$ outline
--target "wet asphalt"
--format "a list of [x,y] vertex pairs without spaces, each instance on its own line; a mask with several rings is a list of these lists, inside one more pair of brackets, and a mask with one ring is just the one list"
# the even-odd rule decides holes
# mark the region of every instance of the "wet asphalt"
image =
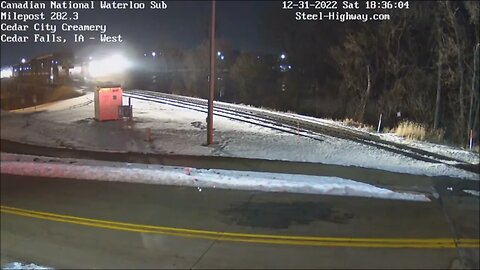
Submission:
[[[438,199],[432,198],[432,202],[420,202],[317,195],[213,189],[203,189],[156,185],[12,176],[1,174],[1,205],[6,206],[87,218],[139,224],[212,231],[260,234],[354,238],[464,238],[479,239],[479,199],[460,190],[462,186],[451,187],[451,183],[432,183],[432,189],[445,188],[446,192],[440,192]],[[283,245],[268,243],[233,242],[138,232],[129,232],[33,218],[1,213],[1,245],[2,265],[14,259],[59,268],[179,268],[183,269],[204,268],[288,268],[292,269],[309,268],[372,268],[419,269],[479,268],[479,248],[438,249],[430,248],[381,248]]]

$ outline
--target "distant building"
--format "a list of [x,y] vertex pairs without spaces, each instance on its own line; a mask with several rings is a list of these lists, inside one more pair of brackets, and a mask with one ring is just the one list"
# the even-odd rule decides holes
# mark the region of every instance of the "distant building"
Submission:
[[73,68],[73,62],[74,60],[73,53],[67,52],[58,53],[60,52],[43,55],[36,57],[24,63],[19,63],[13,66],[13,77],[17,77],[20,78],[25,77],[36,78],[47,83],[53,84],[58,83],[63,81],[69,77],[69,70]]

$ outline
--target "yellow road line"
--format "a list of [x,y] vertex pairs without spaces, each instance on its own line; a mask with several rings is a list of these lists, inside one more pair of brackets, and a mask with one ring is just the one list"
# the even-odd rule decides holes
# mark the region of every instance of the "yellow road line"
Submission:
[[136,224],[95,219],[85,218],[30,210],[0,205],[0,212],[3,213],[46,220],[114,230],[168,235],[195,238],[225,241],[260,243],[292,245],[344,247],[394,248],[480,248],[480,239],[462,239],[440,238],[427,238],[423,239],[413,238],[354,238],[332,237],[293,236],[237,233],[221,232],[158,226]]

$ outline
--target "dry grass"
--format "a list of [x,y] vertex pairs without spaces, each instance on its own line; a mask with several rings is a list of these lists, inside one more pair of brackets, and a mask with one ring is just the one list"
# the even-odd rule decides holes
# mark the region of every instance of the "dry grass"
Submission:
[[370,131],[375,131],[375,129],[373,126],[367,125],[363,123],[358,122],[353,119],[349,118],[347,118],[342,121],[343,123],[344,124],[348,126],[359,128]]
[[395,130],[395,134],[402,137],[414,140],[425,140],[426,136],[426,130],[427,130],[425,126],[420,124],[408,121],[406,121],[400,123]]
[[55,86],[36,84],[30,82],[26,82],[17,80],[2,80],[1,91],[1,100],[0,107],[5,110],[12,110],[29,107],[42,104],[76,97],[81,95],[81,93],[77,92],[72,86],[62,85]]
[[67,99],[75,97],[81,95],[81,94],[77,92],[72,88],[74,87],[68,86],[63,85],[61,86],[55,87],[50,90],[49,95],[45,96],[45,100],[42,102],[49,102]]
[[383,132],[384,133],[394,133],[396,132],[396,128],[395,127],[391,128],[387,127],[384,127]]
[[350,118],[347,118],[342,121],[345,125],[350,126],[354,126],[359,122],[357,122]]
[[425,125],[409,121],[404,121],[399,124],[394,130],[395,134],[402,137],[413,140],[417,140],[422,141],[426,140],[434,142],[442,142],[444,139],[444,135],[445,133],[443,129],[435,130],[428,129]]

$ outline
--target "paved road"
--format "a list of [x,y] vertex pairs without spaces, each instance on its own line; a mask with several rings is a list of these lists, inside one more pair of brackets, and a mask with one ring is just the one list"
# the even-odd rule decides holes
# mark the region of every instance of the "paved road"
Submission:
[[[1,174],[1,241],[2,265],[13,259],[60,268],[294,268],[427,268],[444,269],[462,266],[462,262],[473,268],[478,268],[479,210],[478,197],[454,194],[444,196],[429,203],[345,197],[207,189],[199,190],[195,188],[61,179],[29,178]],[[456,242],[464,248],[454,248],[453,237],[464,239],[477,239],[473,242]],[[407,247],[387,247],[402,244]]]

